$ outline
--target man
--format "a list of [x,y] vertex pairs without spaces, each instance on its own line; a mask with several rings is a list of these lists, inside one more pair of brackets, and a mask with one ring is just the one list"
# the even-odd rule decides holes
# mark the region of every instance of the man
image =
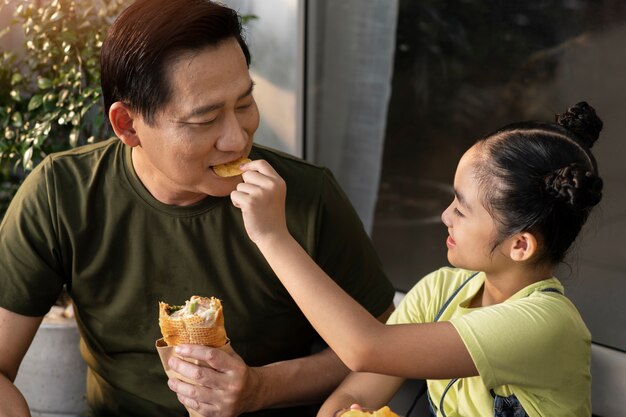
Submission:
[[[301,405],[317,403],[329,393],[348,372],[331,350],[311,353],[316,335],[245,232],[240,212],[228,198],[242,178],[219,178],[211,167],[249,155],[253,159],[266,159],[288,183],[287,218],[291,232],[320,265],[373,314],[384,321],[392,307],[393,290],[352,207],[327,170],[253,144],[253,136],[260,121],[248,68],[250,55],[241,35],[240,19],[234,11],[206,0],[137,0],[112,25],[101,52],[102,82],[106,111],[117,138],[48,157],[29,175],[5,216],[0,231],[0,338],[11,343],[0,343],[0,416],[28,416],[27,405],[13,383],[20,363],[39,324],[65,284],[72,296],[82,337],[81,352],[88,365],[87,400],[93,416],[186,416],[183,404],[205,416],[307,416],[312,410]],[[166,378],[153,344],[159,337],[157,301],[179,304],[194,294],[221,298],[224,308],[226,328],[236,355],[202,346],[187,346],[181,355],[206,361],[203,367],[175,359],[169,364],[180,373],[196,381],[197,386]]]

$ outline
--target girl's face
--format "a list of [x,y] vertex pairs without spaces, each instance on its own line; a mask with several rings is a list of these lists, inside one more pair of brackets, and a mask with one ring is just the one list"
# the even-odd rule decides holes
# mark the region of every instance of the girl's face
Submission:
[[496,235],[496,225],[493,219],[482,204],[480,187],[474,173],[474,165],[478,153],[476,147],[472,147],[462,157],[457,168],[454,180],[454,186],[455,198],[448,208],[442,213],[442,221],[447,226],[449,235],[446,241],[448,250],[447,255],[448,260],[453,266],[475,271],[496,272],[503,257],[497,247],[492,253],[492,243]]

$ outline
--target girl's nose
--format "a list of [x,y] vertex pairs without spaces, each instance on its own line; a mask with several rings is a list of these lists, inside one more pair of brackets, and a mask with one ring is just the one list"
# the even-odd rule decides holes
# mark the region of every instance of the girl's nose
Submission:
[[442,212],[441,217],[442,221],[446,227],[451,227],[450,217],[451,205],[450,205]]

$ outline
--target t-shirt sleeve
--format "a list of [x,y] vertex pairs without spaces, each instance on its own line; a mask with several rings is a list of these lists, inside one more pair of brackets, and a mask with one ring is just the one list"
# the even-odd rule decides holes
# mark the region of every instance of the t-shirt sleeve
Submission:
[[432,305],[438,302],[433,290],[439,271],[434,271],[427,275],[416,283],[411,290],[407,293],[389,318],[386,324],[428,323],[434,321],[434,315],[435,307]]
[[555,371],[579,362],[579,357],[572,357],[582,350],[580,344],[590,343],[585,337],[579,337],[585,333],[576,319],[576,315],[569,314],[563,304],[549,298],[560,296],[539,295],[474,311],[468,314],[450,320],[459,333],[486,385],[491,388],[508,384],[525,386],[539,380],[548,386],[558,387],[568,381],[561,380],[563,373]]
[[54,216],[51,207],[53,199],[53,184],[49,159],[44,161],[29,174],[13,199],[0,225],[0,298],[0,306],[16,313],[29,316],[41,316],[47,313],[56,300],[64,284],[59,260],[60,255],[54,229]]
[[395,291],[393,286],[384,273],[382,265],[369,237],[365,231],[362,223],[355,210],[339,186],[329,170],[324,170],[324,175],[317,221],[318,227],[316,248],[314,258],[321,268],[372,314],[376,316],[380,315],[392,304]]

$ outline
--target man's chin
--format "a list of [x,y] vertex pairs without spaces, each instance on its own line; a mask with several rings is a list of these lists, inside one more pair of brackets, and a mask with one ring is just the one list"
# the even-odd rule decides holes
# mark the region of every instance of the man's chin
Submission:
[[233,190],[234,192],[238,184],[242,182],[241,176],[237,176],[235,177],[223,178],[217,181],[213,181],[210,187],[202,191],[207,195],[215,197],[225,197],[230,195]]

